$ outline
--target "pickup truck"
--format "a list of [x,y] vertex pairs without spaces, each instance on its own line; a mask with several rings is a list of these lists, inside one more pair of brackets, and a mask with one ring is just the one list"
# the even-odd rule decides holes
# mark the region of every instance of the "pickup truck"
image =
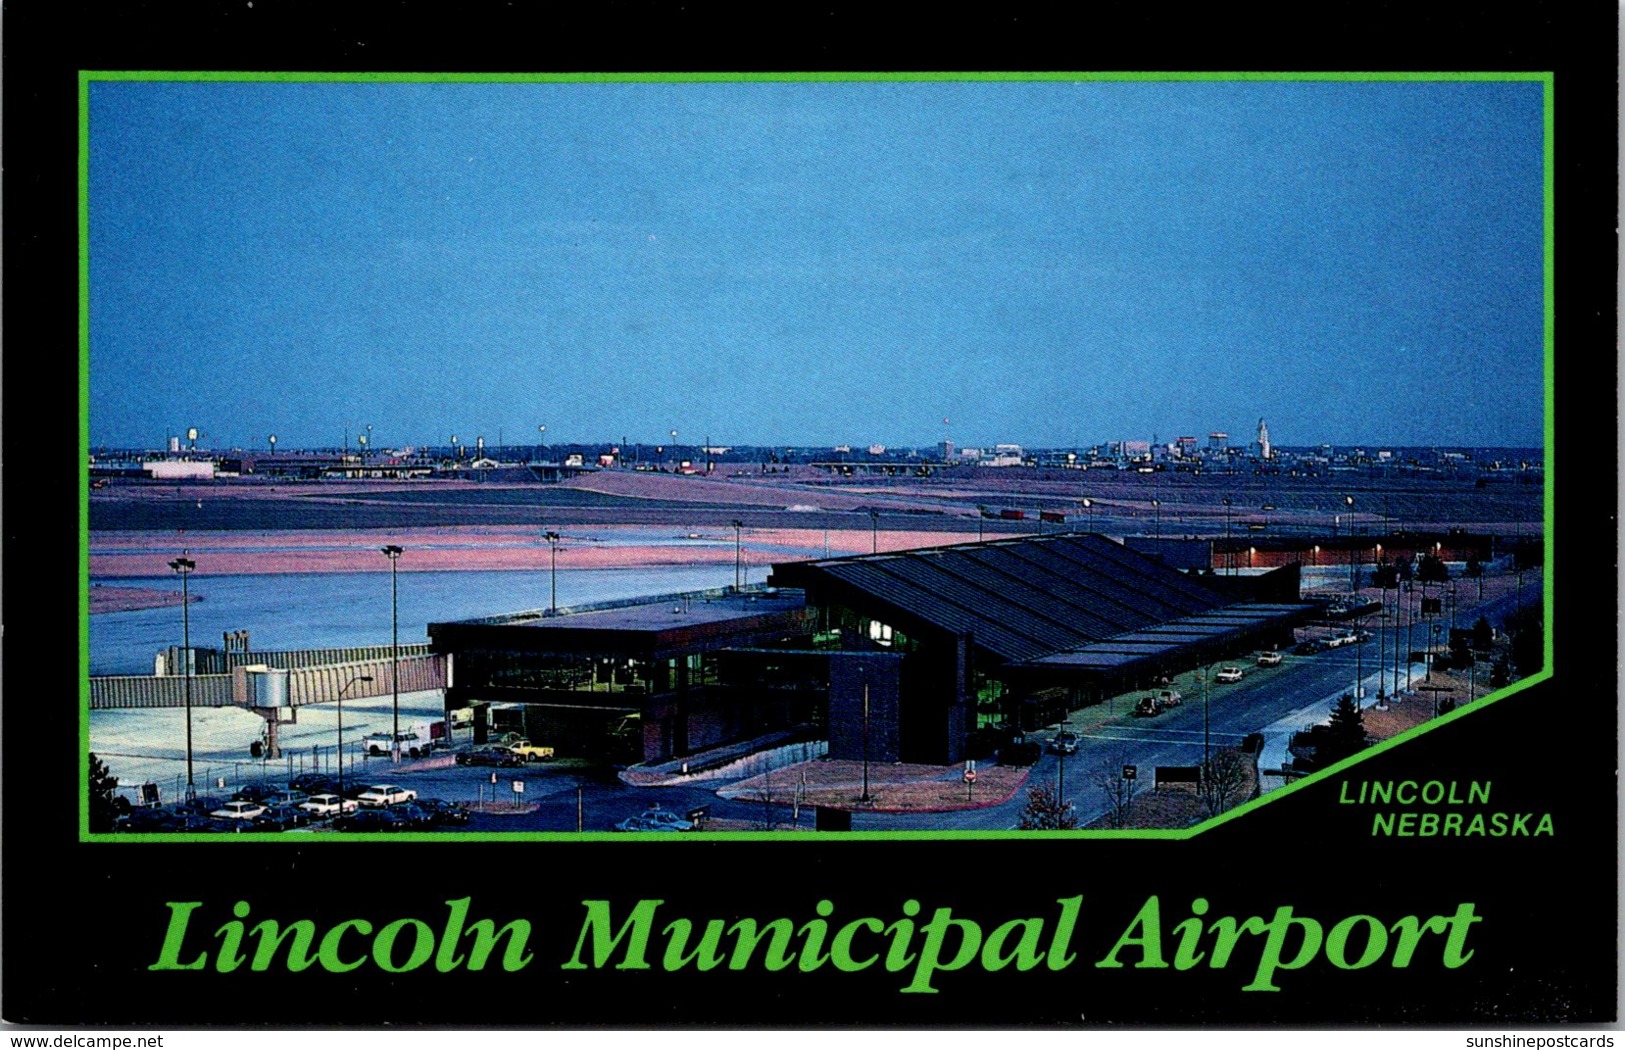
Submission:
[[374,757],[391,754],[393,742],[398,741],[400,752],[412,758],[421,757],[448,744],[445,723],[441,721],[432,723],[421,723],[401,729],[397,737],[387,730],[372,733],[365,737],[364,746],[367,754]]
[[532,762],[549,761],[553,759],[556,751],[553,747],[534,744],[527,739],[517,738],[504,745],[525,762]]

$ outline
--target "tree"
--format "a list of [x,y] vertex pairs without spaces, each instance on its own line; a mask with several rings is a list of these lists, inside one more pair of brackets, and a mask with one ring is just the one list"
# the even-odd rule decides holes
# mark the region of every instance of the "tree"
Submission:
[[1381,589],[1397,588],[1399,581],[1399,576],[1397,568],[1385,559],[1372,571],[1372,586]]
[[1029,788],[1026,804],[1020,816],[1018,827],[1023,830],[1066,830],[1076,828],[1078,819],[1073,803],[1061,801],[1055,787],[1045,784]]
[[1238,751],[1228,748],[1214,752],[1203,767],[1198,787],[1199,796],[1210,817],[1218,816],[1241,801],[1252,782],[1249,759]]
[[1472,647],[1477,650],[1482,651],[1488,650],[1492,647],[1494,640],[1493,628],[1487,618],[1481,616],[1475,622],[1472,629]]
[[1484,572],[1482,564],[1476,556],[1469,556],[1464,569],[1464,575],[1466,578],[1475,579],[1482,577]]
[[1316,752],[1317,766],[1323,768],[1359,752],[1366,747],[1366,736],[1361,710],[1352,694],[1344,694],[1335,704],[1328,726],[1328,730],[1317,744]]
[[1510,639],[1509,652],[1512,668],[1519,677],[1525,677],[1540,670],[1544,662],[1544,636],[1543,609],[1539,604],[1523,606],[1509,614],[1504,620],[1503,625]]
[[92,752],[89,756],[89,829],[93,832],[112,832],[119,811],[116,801],[117,778],[112,776],[107,766]]
[[1122,755],[1104,759],[1091,775],[1091,781],[1104,793],[1108,807],[1105,817],[1108,828],[1120,829],[1128,826],[1138,785],[1137,780],[1125,779],[1122,774],[1127,763]]
[[1450,579],[1449,567],[1437,554],[1425,554],[1420,562],[1417,571],[1417,578],[1425,584],[1447,583]]

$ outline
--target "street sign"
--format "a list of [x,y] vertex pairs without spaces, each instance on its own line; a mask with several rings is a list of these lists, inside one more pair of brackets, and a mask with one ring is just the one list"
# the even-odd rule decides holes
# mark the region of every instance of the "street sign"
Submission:
[[525,785],[524,781],[516,780],[512,782],[512,789],[514,793],[520,794],[524,793]]
[[1124,765],[1121,778],[1125,781],[1133,781],[1137,779],[1137,766],[1133,765]]
[[963,773],[963,780],[967,783],[974,783],[977,777],[977,773],[975,769],[971,768],[966,768]]

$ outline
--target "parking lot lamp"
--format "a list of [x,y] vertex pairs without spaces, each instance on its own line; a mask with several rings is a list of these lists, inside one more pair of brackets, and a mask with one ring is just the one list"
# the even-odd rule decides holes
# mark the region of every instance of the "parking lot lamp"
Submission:
[[869,514],[871,518],[872,536],[872,554],[878,552],[878,523],[880,512],[874,508],[869,508]]
[[[358,682],[373,682],[373,677],[369,675],[359,675],[350,679],[339,691],[337,695],[337,719],[338,725],[337,734],[336,757],[338,769],[338,793],[342,801],[343,795],[343,761],[344,757],[342,746],[342,699],[348,689]],[[342,816],[342,804],[339,811]]]
[[1094,532],[1093,519],[1093,509],[1094,501],[1090,498],[1083,498],[1081,503],[1086,513],[1088,521],[1088,530],[1091,534]]
[[872,804],[869,786],[869,746],[870,724],[870,698],[869,669],[866,664],[859,668],[863,680],[862,705],[862,749],[863,755],[861,804],[867,806]]
[[550,575],[550,598],[549,615],[557,615],[556,590],[556,574],[558,546],[561,540],[560,534],[553,531],[547,531],[543,534],[550,547],[551,564]]
[[742,567],[741,554],[741,531],[744,526],[743,520],[735,519],[730,523],[736,534],[735,568],[736,572],[735,587],[736,592],[742,591],[741,571]]
[[1160,539],[1160,511],[1161,503],[1160,499],[1152,498],[1151,504],[1155,512],[1156,530],[1155,535]]
[[392,762],[396,763],[400,762],[399,725],[399,656],[398,633],[398,577],[397,572],[398,560],[403,552],[403,548],[394,544],[381,547],[381,552],[390,559],[391,567],[392,595],[392,663],[393,715]]
[[192,654],[189,641],[189,597],[188,578],[190,573],[195,570],[195,562],[185,557],[180,557],[168,563],[170,568],[181,577],[183,589],[183,649],[182,653],[184,684],[186,761],[187,776],[186,795],[188,801],[196,796],[193,771],[192,702],[191,679],[192,675]]

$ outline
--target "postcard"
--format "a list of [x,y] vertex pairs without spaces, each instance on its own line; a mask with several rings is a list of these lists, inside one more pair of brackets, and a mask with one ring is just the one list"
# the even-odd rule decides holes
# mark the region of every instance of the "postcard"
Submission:
[[[6,1020],[18,1023],[564,1027],[1540,1025],[1613,1022],[1617,995],[1612,579],[1613,375],[1581,348],[1606,334],[1613,186],[1582,139],[1606,107],[1568,26],[1509,68],[1470,48],[1429,68],[1103,71],[1040,63],[940,72],[433,68],[389,47],[341,62],[161,65],[66,48],[50,106],[24,132],[63,184],[32,220],[72,239],[11,297],[44,288],[73,312],[78,354],[59,351],[79,458],[58,540],[10,553],[63,580],[33,661],[76,668],[38,716],[53,738],[37,747],[12,692],[6,766],[13,799],[50,796],[8,821]],[[100,936],[22,943],[24,909]]]

